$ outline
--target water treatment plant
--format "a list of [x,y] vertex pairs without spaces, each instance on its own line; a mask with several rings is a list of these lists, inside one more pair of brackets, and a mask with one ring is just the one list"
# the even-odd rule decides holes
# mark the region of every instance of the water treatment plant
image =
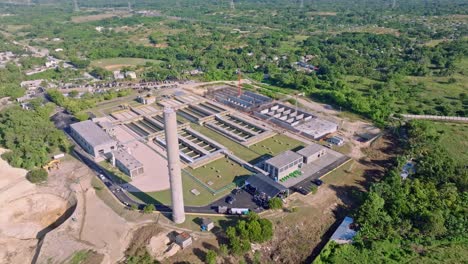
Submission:
[[[179,222],[184,221],[180,211],[184,206],[176,203],[184,202],[186,210],[212,212],[218,206],[226,206],[224,197],[236,188],[245,188],[254,192],[245,192],[246,199],[235,199],[233,206],[258,210],[265,201],[277,195],[284,196],[324,174],[348,160],[343,154],[324,147],[315,141],[336,131],[337,125],[291,105],[247,90],[239,95],[234,87],[218,85],[202,96],[182,89],[176,89],[161,96],[146,96],[156,99],[141,105],[135,103],[121,104],[107,114],[93,119],[72,125],[74,139],[86,152],[103,165],[109,164],[120,170],[121,186],[130,198],[138,202],[171,205],[179,211],[174,217],[174,221]],[[181,184],[171,173],[179,169],[173,166],[175,157],[173,152],[177,153],[177,162],[181,169]],[[273,196],[271,190],[281,190]],[[171,125],[169,130],[167,123],[169,116]],[[180,195],[175,197],[174,190]]]

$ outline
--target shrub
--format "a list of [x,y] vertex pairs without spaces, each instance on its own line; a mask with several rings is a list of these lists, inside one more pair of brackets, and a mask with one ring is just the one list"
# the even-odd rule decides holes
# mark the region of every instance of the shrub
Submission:
[[206,254],[205,259],[205,263],[210,264],[216,264],[216,260],[217,256],[216,252],[212,250],[208,250],[208,252]]
[[275,197],[271,199],[270,199],[268,203],[270,209],[281,209],[283,205],[283,202],[281,198]]
[[34,169],[28,172],[28,173],[26,176],[26,177],[31,183],[35,183],[35,184],[47,181],[48,175],[48,174],[46,170],[41,168],[42,169]]
[[156,208],[155,207],[153,204],[149,204],[147,205],[143,208],[143,212],[146,213],[153,213],[151,212],[155,211]]

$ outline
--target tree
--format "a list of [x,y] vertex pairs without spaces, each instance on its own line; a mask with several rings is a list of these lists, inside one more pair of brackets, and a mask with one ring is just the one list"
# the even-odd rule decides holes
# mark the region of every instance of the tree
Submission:
[[271,199],[268,202],[269,208],[274,210],[277,209],[281,209],[283,205],[283,203],[282,199],[278,197],[275,197]]
[[48,175],[47,171],[45,169],[39,168],[41,169],[34,169],[28,172],[26,176],[26,178],[32,183],[36,183],[34,184],[41,183],[47,181]]
[[216,264],[217,255],[215,251],[211,250],[208,250],[205,257],[205,263],[208,264]]
[[155,206],[152,204],[147,204],[143,209],[143,213],[149,214],[150,213],[151,213],[156,210]]
[[84,121],[89,119],[89,115],[85,112],[81,112],[77,113],[74,115],[76,119],[78,119],[80,121]]
[[134,211],[138,210],[138,206],[136,204],[132,204],[130,207],[131,210]]

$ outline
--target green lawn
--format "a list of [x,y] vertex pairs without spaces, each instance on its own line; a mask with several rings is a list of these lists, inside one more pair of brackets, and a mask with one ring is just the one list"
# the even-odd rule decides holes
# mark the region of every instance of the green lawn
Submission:
[[157,64],[162,62],[158,60],[143,59],[139,58],[109,58],[107,59],[103,59],[95,60],[91,62],[91,66],[104,68],[111,71],[115,70],[119,70],[123,68],[124,67],[129,67],[133,66],[144,65],[148,62]]
[[447,123],[437,122],[436,125],[438,131],[441,132],[441,138],[440,143],[451,155],[456,161],[462,164],[468,160],[468,124],[451,123]]
[[[238,217],[240,216],[213,216],[206,217],[210,219],[214,222],[215,228],[210,231],[215,233],[220,231],[221,230],[226,230],[226,228],[230,226],[234,226],[241,218]],[[193,215],[186,215],[186,219],[184,223],[179,225],[176,225],[180,228],[184,228],[189,229],[195,231],[200,231],[201,229],[201,225],[202,217]]]
[[210,187],[216,190],[221,188],[231,183],[240,181],[248,176],[252,174],[251,172],[240,165],[231,160],[227,158],[222,158],[203,166],[196,169],[187,169],[187,171],[202,181],[206,184],[211,181],[213,183]]
[[284,151],[289,150],[293,150],[306,145],[305,143],[281,134],[279,134],[274,136],[252,145],[249,148],[260,156],[267,154],[273,156],[275,156]]
[[[182,177],[183,185],[183,192],[185,205],[190,206],[202,206],[207,205],[216,200],[220,198],[224,195],[231,191],[229,189],[224,192],[218,194],[214,196],[197,182],[189,176],[183,173]],[[148,203],[154,203],[158,204],[171,205],[171,195],[170,190],[163,190],[165,191],[151,192],[146,193],[140,192],[134,192],[129,194],[139,200]],[[197,190],[201,193],[197,196],[190,192],[193,188]]]

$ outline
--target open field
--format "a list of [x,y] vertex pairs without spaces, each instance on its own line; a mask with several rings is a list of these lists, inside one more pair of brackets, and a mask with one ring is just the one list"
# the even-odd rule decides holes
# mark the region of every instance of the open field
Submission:
[[240,165],[232,161],[227,158],[223,158],[212,162],[204,166],[200,167],[196,169],[187,169],[187,171],[204,183],[209,185],[208,182],[212,182],[212,186],[211,184],[210,187],[216,190],[221,188],[234,182],[239,182],[247,176],[251,175],[252,173]]
[[[218,195],[214,196],[207,190],[193,179],[189,176],[184,173],[182,174],[183,190],[184,202],[186,206],[202,206],[210,204],[210,203],[228,193],[231,190],[226,190],[225,193],[219,193]],[[152,192],[131,192],[130,195],[135,198],[141,201],[148,203],[162,204],[167,205],[171,205],[171,194],[170,190],[162,190],[164,191]],[[197,190],[201,193],[197,196],[190,192],[193,188]]]
[[462,164],[468,160],[468,140],[467,142],[468,134],[468,124],[448,123],[437,122],[436,125],[441,137],[441,144],[455,160],[456,161]]
[[162,61],[155,60],[136,58],[109,58],[107,59],[101,59],[92,61],[91,66],[104,68],[111,71],[123,69],[121,68],[126,67],[131,67],[135,66],[144,65],[147,63],[153,63],[157,64],[161,62]]
[[71,21],[75,23],[82,23],[102,20],[115,17],[127,17],[131,16],[131,13],[126,11],[114,11],[114,12],[91,15],[75,16],[71,18]]

